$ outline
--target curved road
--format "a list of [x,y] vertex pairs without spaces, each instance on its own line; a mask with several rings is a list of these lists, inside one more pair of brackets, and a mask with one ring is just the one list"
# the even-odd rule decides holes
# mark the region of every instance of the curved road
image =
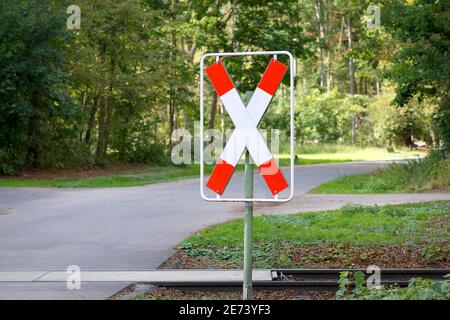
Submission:
[[[135,270],[156,268],[173,253],[173,247],[188,235],[206,226],[240,216],[242,204],[230,203],[209,203],[202,200],[199,195],[198,178],[174,182],[155,184],[141,187],[96,189],[0,188],[0,271],[41,270],[65,270],[70,265],[77,265],[83,270]],[[64,283],[4,283],[0,284],[0,299],[9,298],[107,298],[128,284],[122,283],[83,283],[81,290],[67,290]],[[315,186],[340,176],[367,172],[386,165],[386,162],[370,162],[313,165],[297,167],[295,171],[295,195],[300,196]],[[229,187],[229,194],[243,194],[243,177],[241,172],[233,177]],[[261,178],[255,173],[255,193],[263,196],[266,191]],[[270,212],[272,205],[258,210]]]

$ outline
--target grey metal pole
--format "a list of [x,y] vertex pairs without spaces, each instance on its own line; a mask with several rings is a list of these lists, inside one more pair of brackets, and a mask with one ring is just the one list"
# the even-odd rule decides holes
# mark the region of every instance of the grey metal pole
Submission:
[[[246,202],[245,205],[244,247],[244,272],[243,295],[243,300],[248,300],[252,299],[252,235],[253,213],[253,202]],[[253,198],[253,166],[250,162],[250,155],[247,149],[245,156],[245,198]]]
[[[253,202],[246,202],[245,205],[244,230],[244,270],[243,293],[243,300],[251,300],[253,296],[252,291],[252,242],[253,208]],[[250,163],[250,154],[248,150],[246,150],[245,155],[245,198],[253,198],[253,164]],[[246,91],[247,104],[250,99],[253,93],[252,91]]]

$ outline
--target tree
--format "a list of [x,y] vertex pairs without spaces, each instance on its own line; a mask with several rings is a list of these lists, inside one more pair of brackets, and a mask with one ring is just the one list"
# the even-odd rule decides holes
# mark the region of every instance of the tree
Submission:
[[449,95],[450,79],[450,61],[449,57],[450,35],[449,1],[432,1],[418,0],[405,2],[397,0],[387,3],[384,9],[383,20],[392,36],[401,43],[392,60],[387,76],[397,83],[395,103],[399,106],[404,106],[416,96],[420,101],[427,97],[437,99],[439,104],[435,117],[436,128],[440,138],[444,140],[446,148],[450,150],[450,99]]
[[[133,121],[147,121],[146,117],[142,118],[143,114],[154,115],[152,104],[158,103],[158,99],[163,100],[163,80],[167,77],[167,73],[162,62],[164,58],[164,52],[160,51],[162,46],[160,29],[162,18],[158,11],[145,8],[139,0],[128,0],[119,2],[111,0],[102,1],[85,1],[80,4],[83,15],[83,25],[77,36],[76,46],[72,58],[72,66],[74,74],[81,86],[78,91],[87,94],[89,103],[84,105],[87,118],[84,142],[91,144],[93,130],[97,132],[95,151],[97,162],[102,163],[107,159],[108,150],[119,153],[118,157],[126,160],[129,156],[123,153],[132,152],[133,144],[118,146],[118,143],[128,141],[128,135],[132,134],[131,129]],[[134,128],[148,128],[145,126],[134,126]],[[150,137],[146,137],[144,141],[149,141]]]
[[[65,60],[64,46],[70,46],[71,37],[62,26],[65,26],[65,12],[54,12],[49,2],[34,0],[9,0],[0,2],[0,76],[1,80],[0,85],[0,172],[12,172],[18,166],[59,165],[62,155],[70,156],[75,149],[78,110],[67,94],[68,76]],[[61,153],[66,147],[69,152]]]

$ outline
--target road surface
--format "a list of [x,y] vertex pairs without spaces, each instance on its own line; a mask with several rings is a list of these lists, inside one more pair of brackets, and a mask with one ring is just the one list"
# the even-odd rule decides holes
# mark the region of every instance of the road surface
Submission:
[[[0,271],[51,270],[64,270],[71,265],[79,266],[83,270],[138,270],[156,268],[174,252],[173,247],[188,235],[207,226],[234,218],[242,214],[242,203],[208,203],[199,198],[199,179],[188,179],[174,182],[162,183],[139,187],[95,189],[6,188],[0,188]],[[128,283],[82,283],[81,290],[68,290],[65,283],[1,282],[0,287],[0,299],[80,299],[105,299],[124,287]],[[364,173],[386,165],[385,161],[357,163],[323,164],[297,167],[295,171],[295,195],[300,196],[315,186],[343,175]],[[229,195],[243,195],[243,173],[236,173],[229,186]],[[257,172],[255,178],[255,193],[266,196],[265,185]],[[257,209],[270,212],[272,206]]]

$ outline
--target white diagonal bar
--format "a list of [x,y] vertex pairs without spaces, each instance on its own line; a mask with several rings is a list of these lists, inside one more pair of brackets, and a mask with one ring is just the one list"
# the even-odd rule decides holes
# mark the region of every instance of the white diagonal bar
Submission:
[[[264,91],[257,87],[248,104],[246,109],[255,127],[258,125],[267,108],[270,103],[272,96]],[[236,166],[244,151],[246,146],[245,141],[239,133],[234,130],[227,143],[224,149],[220,158],[224,160],[231,165]]]
[[[220,98],[236,128],[234,132],[237,132],[238,139],[245,139],[245,145],[249,151],[255,163],[258,167],[263,164],[272,159],[273,157],[264,140],[257,128],[255,123],[244,104],[236,89],[235,88],[222,95]],[[229,140],[226,145],[230,144]],[[239,145],[243,144],[239,141]]]

